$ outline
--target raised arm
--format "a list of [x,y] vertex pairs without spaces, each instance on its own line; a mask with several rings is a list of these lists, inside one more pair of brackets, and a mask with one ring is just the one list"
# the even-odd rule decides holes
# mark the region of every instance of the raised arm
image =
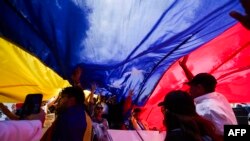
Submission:
[[77,86],[82,88],[80,81],[81,75],[82,75],[82,71],[81,67],[77,67],[74,71],[72,75],[71,74],[72,84],[73,86]]
[[94,102],[94,98],[93,100],[94,96],[94,91],[95,93],[96,87],[97,87],[95,83],[94,82],[91,86],[91,92],[89,96],[89,102],[93,104],[95,104]]
[[185,56],[180,62],[179,60],[179,64],[183,70],[188,80],[191,81],[194,76],[192,73],[188,68],[186,64],[187,60],[188,60],[188,56]]
[[245,13],[243,16],[241,13],[234,11],[230,12],[230,16],[234,18],[240,22],[244,27],[250,30],[250,1],[248,0],[241,0],[241,2],[240,0],[241,4],[245,11]]
[[11,112],[3,103],[0,103],[0,108],[2,111],[9,119],[14,120],[19,120],[20,117]]

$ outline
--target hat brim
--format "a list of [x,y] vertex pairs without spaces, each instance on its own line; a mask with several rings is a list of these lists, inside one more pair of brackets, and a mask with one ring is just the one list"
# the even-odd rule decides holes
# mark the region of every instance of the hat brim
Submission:
[[159,108],[160,106],[164,106],[164,102],[159,102],[161,103],[158,103]]

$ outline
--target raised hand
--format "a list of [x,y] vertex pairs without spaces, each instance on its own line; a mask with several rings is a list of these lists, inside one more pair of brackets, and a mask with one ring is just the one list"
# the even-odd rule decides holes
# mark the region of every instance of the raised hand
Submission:
[[91,86],[91,90],[94,94],[94,90],[95,91],[97,87],[96,83],[92,83]]
[[248,0],[242,0],[240,1],[242,5],[245,10],[245,15],[242,15],[241,13],[234,11],[230,12],[230,16],[234,18],[240,22],[244,27],[250,30],[250,1]]
[[74,71],[72,75],[71,76],[72,82],[73,80],[73,85],[75,86],[79,86],[80,84],[80,79],[82,74],[82,70],[81,67],[77,67]]
[[183,70],[188,80],[191,81],[193,77],[193,74],[192,73],[188,68],[186,64],[187,61],[189,56],[187,55],[186,57],[185,55],[181,61],[179,61],[179,64]]
[[186,57],[185,55],[181,61],[179,61],[179,65],[183,67],[184,66],[186,66],[186,62],[187,62],[189,56],[187,54]]

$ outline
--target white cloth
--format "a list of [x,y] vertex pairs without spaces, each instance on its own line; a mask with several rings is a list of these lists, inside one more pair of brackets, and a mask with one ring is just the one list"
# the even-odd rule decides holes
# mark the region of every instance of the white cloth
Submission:
[[11,120],[7,121],[0,121],[0,140],[3,141],[39,141],[42,135],[42,124],[40,120]]
[[221,94],[216,92],[212,92],[196,98],[194,100],[196,104],[196,109],[197,113],[205,118],[210,121],[213,122],[216,127],[218,134],[223,135],[224,133],[224,125],[236,125],[237,123],[237,121],[234,113],[231,106],[226,98]]
[[138,130],[139,131],[133,130],[108,130],[110,137],[111,135],[112,141],[164,141],[164,140],[166,136],[166,132],[164,131],[160,132],[158,131],[154,131]]

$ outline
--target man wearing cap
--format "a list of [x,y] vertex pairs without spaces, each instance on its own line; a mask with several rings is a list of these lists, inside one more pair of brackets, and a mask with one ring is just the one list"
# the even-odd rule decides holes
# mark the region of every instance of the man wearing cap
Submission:
[[225,97],[225,96],[217,92],[215,92],[217,81],[213,75],[206,73],[200,73],[195,76],[190,72],[186,65],[187,57],[183,57],[185,58],[183,60],[179,62],[180,65],[184,71],[189,81],[188,84],[190,87],[190,93],[194,99],[196,106],[196,110],[198,114],[209,120],[213,122],[216,127],[218,134],[223,135],[224,133],[224,125],[228,125],[237,124],[237,121],[234,113],[228,101]]

